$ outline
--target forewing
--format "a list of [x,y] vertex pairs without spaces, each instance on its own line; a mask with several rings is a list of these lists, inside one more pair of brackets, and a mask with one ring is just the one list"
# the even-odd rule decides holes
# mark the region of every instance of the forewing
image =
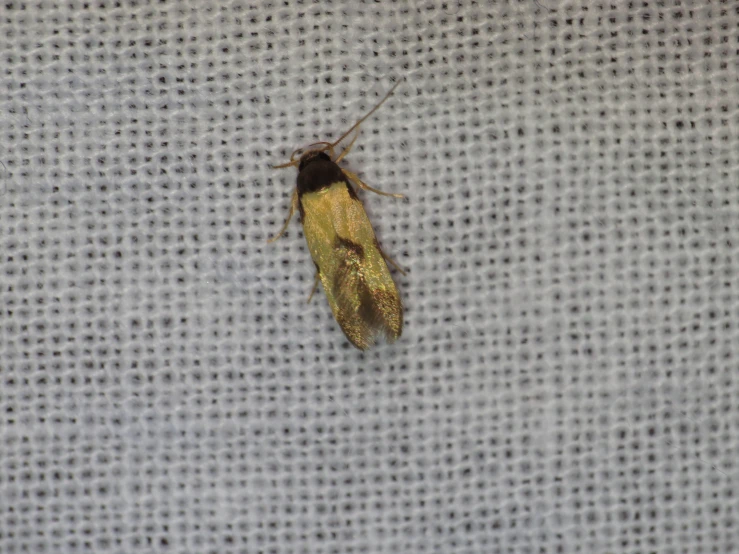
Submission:
[[[305,234],[325,292],[334,316],[349,340],[358,348],[364,350],[375,344],[379,335],[384,335],[389,342],[394,342],[402,333],[402,308],[399,295],[378,245],[372,227],[361,203],[344,182],[322,195],[320,205],[315,198],[305,198],[308,202],[304,222]],[[331,216],[320,220],[315,216],[322,212]]]

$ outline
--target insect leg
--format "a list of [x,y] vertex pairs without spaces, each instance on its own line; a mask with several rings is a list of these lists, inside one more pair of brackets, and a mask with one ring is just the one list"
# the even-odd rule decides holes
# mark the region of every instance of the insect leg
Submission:
[[316,268],[315,278],[313,286],[306,303],[310,303],[311,300],[315,292],[316,292],[319,281],[319,275],[320,277],[318,265]]
[[385,260],[389,263],[398,271],[404,276],[407,275],[405,271],[391,258],[384,252],[376,240],[375,244],[377,248]]
[[291,203],[288,215],[286,220],[283,226],[277,235],[269,239],[268,239],[267,243],[271,243],[275,241],[283,235],[286,230],[291,219],[298,204],[298,193],[296,188],[292,195],[291,199]]
[[369,186],[360,179],[356,174],[345,169],[342,169],[342,171],[348,179],[349,179],[362,189],[370,191],[380,195],[393,197],[401,199],[404,198],[404,195],[395,193],[390,193],[384,192]]
[[297,150],[296,150],[292,152],[290,157],[290,161],[285,163],[273,166],[271,167],[274,169],[278,169],[285,168],[297,165],[299,164],[299,160],[295,160],[295,154],[299,151]]

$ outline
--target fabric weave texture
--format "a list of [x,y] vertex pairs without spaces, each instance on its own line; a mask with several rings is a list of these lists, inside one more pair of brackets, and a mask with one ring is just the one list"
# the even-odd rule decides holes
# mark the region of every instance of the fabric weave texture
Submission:
[[[0,8],[0,254],[0,553],[265,553],[729,553],[739,545],[739,358],[739,12],[734,2],[357,1],[65,2],[8,0]],[[359,191],[383,249],[409,274],[393,273],[405,306],[405,329],[399,342],[359,353],[343,337],[321,291],[306,304],[315,273],[297,217],[279,242],[265,243],[285,221],[296,170],[272,169],[298,147],[336,138],[367,112],[399,78],[405,81],[369,121],[343,164],[378,189],[405,194],[403,201]]]

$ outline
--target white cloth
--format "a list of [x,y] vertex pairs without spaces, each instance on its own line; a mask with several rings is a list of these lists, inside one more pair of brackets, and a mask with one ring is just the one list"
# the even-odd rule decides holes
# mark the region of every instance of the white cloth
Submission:
[[[335,2],[4,3],[0,20],[4,40],[0,103],[0,309],[0,552],[336,552],[563,552],[567,553],[728,552],[737,542],[739,418],[739,282],[739,141],[736,14],[728,3],[510,2]],[[404,201],[360,192],[383,247],[409,274],[393,272],[407,310],[402,339],[362,354],[347,343],[320,292],[306,305],[315,272],[296,216],[279,242],[266,244],[285,218],[297,171],[272,169],[298,147],[337,137],[377,102],[399,77],[407,80],[370,120],[344,163],[374,187],[407,195]]]

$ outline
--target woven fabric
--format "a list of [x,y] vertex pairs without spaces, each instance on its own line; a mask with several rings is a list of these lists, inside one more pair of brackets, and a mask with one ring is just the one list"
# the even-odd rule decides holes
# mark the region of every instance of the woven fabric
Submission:
[[[0,552],[371,553],[724,553],[737,551],[739,423],[739,224],[739,93],[737,8],[732,2],[359,1],[169,2],[8,2],[1,5],[0,187]],[[376,104],[398,79],[406,79],[363,128],[344,164],[378,189],[405,194],[403,201],[360,192],[383,248],[409,273],[393,273],[406,309],[404,333],[398,342],[360,353],[343,337],[321,291],[306,305],[315,272],[296,216],[281,240],[267,245],[286,217],[296,169],[272,169],[300,146],[336,138]]]

